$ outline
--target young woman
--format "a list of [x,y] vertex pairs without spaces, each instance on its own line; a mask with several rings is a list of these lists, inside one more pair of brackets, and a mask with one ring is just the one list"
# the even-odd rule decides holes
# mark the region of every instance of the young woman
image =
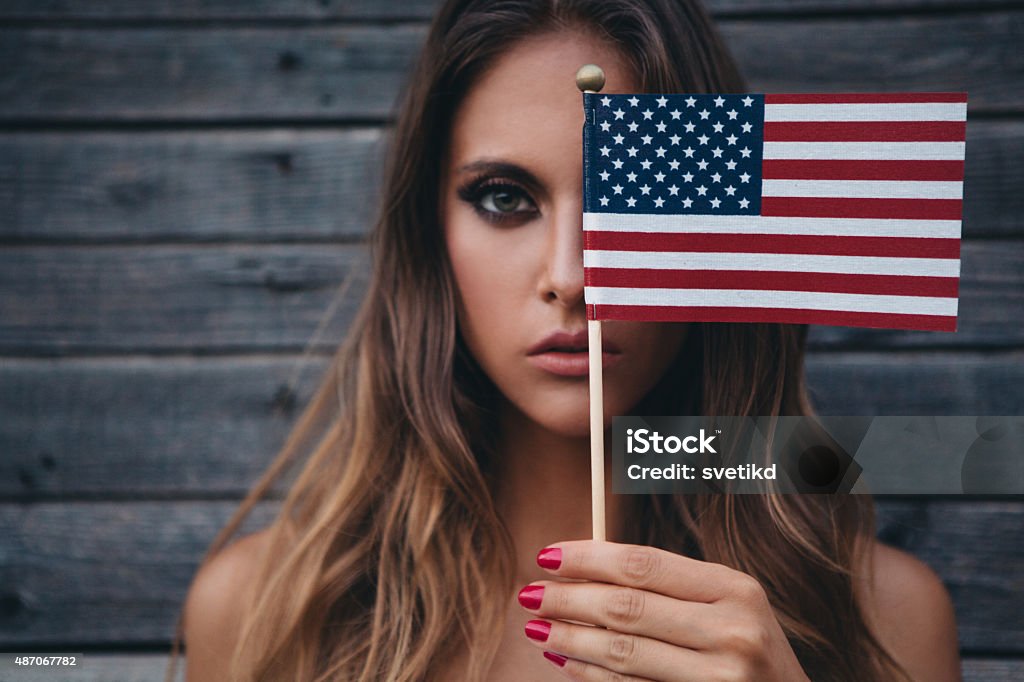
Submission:
[[[856,495],[607,495],[608,542],[587,540],[591,533],[588,416],[581,228],[581,100],[573,75],[583,63],[598,63],[608,76],[604,92],[743,92],[744,83],[703,8],[681,0],[451,0],[440,9],[400,109],[372,246],[374,273],[363,307],[327,376],[279,457],[214,543],[189,590],[184,617],[188,680],[548,680],[838,680],[959,680],[956,630],[950,600],[937,577],[918,560],[874,541],[871,499]],[[689,324],[606,322],[605,415],[637,414],[810,415],[802,374],[806,327],[780,324]],[[252,505],[306,444],[312,451],[271,527],[223,547]]]

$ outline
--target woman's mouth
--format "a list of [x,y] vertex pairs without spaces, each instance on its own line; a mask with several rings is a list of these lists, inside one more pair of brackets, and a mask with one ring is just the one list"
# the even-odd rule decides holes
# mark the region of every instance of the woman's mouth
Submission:
[[[528,353],[528,359],[535,366],[556,375],[571,377],[580,377],[589,375],[589,352],[587,331],[585,329],[575,332],[558,331],[549,335],[532,347]],[[614,343],[606,342],[602,344],[602,367],[607,368],[617,363],[622,357],[621,352]]]

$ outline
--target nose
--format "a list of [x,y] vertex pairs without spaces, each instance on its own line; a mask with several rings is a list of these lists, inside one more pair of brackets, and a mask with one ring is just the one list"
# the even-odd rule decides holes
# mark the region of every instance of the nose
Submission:
[[551,219],[545,244],[544,271],[540,283],[540,293],[546,302],[558,304],[568,309],[583,306],[584,286],[582,210],[581,197],[575,197],[570,200],[562,201],[551,215]]

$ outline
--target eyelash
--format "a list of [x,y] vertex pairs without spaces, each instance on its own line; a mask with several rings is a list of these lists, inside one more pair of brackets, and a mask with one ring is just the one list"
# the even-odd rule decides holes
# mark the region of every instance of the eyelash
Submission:
[[[458,195],[464,201],[470,204],[481,217],[492,223],[498,224],[516,220],[522,221],[526,217],[537,213],[536,206],[526,189],[514,182],[500,178],[490,177],[492,178],[478,178],[467,183],[458,189]],[[482,207],[480,200],[497,190],[505,190],[526,200],[533,208],[528,211],[498,212],[490,211]]]

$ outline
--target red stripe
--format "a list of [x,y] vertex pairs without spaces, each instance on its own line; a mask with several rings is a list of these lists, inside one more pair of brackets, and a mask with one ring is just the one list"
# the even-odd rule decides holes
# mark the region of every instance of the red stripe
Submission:
[[932,141],[965,141],[966,123],[962,121],[906,121],[860,122],[817,121],[813,122],[765,122],[764,127],[764,141],[880,141],[891,142]]
[[811,291],[856,294],[896,295],[958,298],[959,279],[955,277],[943,277],[896,275],[871,275],[836,273],[769,271],[636,269],[587,267],[585,274],[586,286],[649,288],[727,289],[798,291]]
[[764,179],[809,179],[832,180],[883,180],[962,181],[964,177],[964,162],[960,160],[937,160],[933,161],[919,160],[802,160],[781,159],[777,160],[763,160],[762,165],[762,174]]
[[962,201],[950,199],[904,199],[848,198],[786,197],[762,197],[761,216],[855,218],[960,220],[962,216]]
[[661,252],[775,253],[854,256],[938,258],[957,259],[960,255],[960,240],[955,238],[804,235],[635,232],[587,230],[586,235],[586,249]]
[[765,104],[807,103],[811,104],[820,103],[828,104],[833,103],[927,103],[936,102],[940,103],[961,102],[967,102],[967,92],[954,92],[940,93],[849,93],[827,94],[801,94],[797,93],[785,94],[765,94]]
[[956,332],[958,317],[952,316],[884,313],[874,313],[776,308],[742,307],[718,307],[630,306],[596,304],[591,319],[611,320],[704,322],[745,322],[807,324],[942,331]]

